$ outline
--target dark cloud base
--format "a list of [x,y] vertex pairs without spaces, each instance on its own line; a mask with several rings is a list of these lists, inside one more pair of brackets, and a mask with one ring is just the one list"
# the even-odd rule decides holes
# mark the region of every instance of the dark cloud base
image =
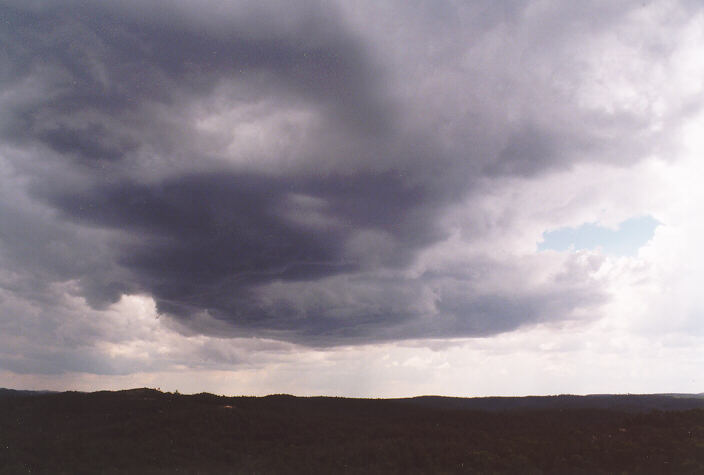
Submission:
[[[476,181],[529,176],[575,163],[584,154],[613,144],[594,144],[607,125],[625,133],[648,126],[628,116],[589,117],[591,124],[565,135],[560,119],[579,107],[557,103],[541,113],[508,111],[503,99],[486,108],[492,96],[473,83],[481,84],[479,73],[455,83],[457,99],[439,114],[430,103],[434,97],[397,93],[405,87],[383,61],[372,36],[354,29],[339,10],[317,1],[275,5],[244,2],[222,9],[198,1],[188,6],[159,2],[134,8],[119,2],[7,2],[0,6],[0,80],[6,93],[0,118],[1,139],[24,155],[7,159],[28,186],[13,184],[22,204],[0,206],[3,228],[33,230],[31,247],[14,232],[0,233],[6,265],[34,287],[74,280],[89,304],[101,309],[128,293],[153,295],[159,309],[199,332],[230,334],[219,326],[203,324],[202,314],[231,327],[234,334],[266,336],[307,344],[324,345],[410,338],[488,335],[540,321],[569,318],[573,309],[600,303],[603,293],[588,286],[588,275],[578,275],[572,287],[556,285],[552,290],[474,293],[466,270],[459,271],[463,291],[447,292],[442,275],[401,276],[422,250],[448,236],[439,219],[448,207],[472,195]],[[269,119],[286,105],[317,119],[311,133],[284,145],[289,165],[262,167],[255,151],[250,169],[232,161],[217,138],[196,129],[196,108],[216,104],[219,111],[265,104]],[[526,5],[486,7],[487,26],[479,15],[470,22],[478,38],[504,22],[519,22]],[[552,93],[548,84],[518,84],[528,100]],[[536,62],[545,60],[542,49],[536,48]],[[225,135],[233,124],[225,123],[218,132]],[[465,46],[456,42],[458,61]],[[422,297],[431,288],[436,299]],[[510,126],[500,125],[513,113]],[[246,126],[253,118],[237,118]],[[495,122],[499,132],[487,133]],[[470,106],[460,103],[471,95]]]

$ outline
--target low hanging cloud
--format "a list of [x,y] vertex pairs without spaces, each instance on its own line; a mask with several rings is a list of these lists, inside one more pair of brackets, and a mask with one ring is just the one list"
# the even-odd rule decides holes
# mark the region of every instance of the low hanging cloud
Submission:
[[[160,313],[194,332],[217,336],[255,336],[321,346],[403,339],[493,335],[529,324],[582,318],[609,297],[595,277],[600,261],[577,256],[529,255],[493,238],[513,231],[510,211],[498,209],[476,218],[489,193],[515,180],[528,181],[587,162],[626,167],[670,145],[670,132],[698,107],[697,90],[676,85],[664,89],[662,72],[680,65],[678,28],[697,13],[692,6],[631,3],[615,9],[597,2],[569,8],[534,2],[475,2],[465,7],[403,2],[383,8],[361,2],[356,10],[323,2],[138,2],[7,2],[1,8],[0,181],[0,257],[3,288],[38,305],[51,305],[51,285],[65,282],[95,310],[104,310],[126,295],[151,295]],[[641,81],[644,67],[650,68],[654,79]]]

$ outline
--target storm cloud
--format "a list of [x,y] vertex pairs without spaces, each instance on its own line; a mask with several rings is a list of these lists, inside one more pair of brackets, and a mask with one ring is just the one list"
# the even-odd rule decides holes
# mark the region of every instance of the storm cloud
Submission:
[[[511,211],[481,208],[493,190],[588,162],[628,167],[668,144],[670,127],[699,108],[698,100],[685,94],[669,108],[657,106],[656,88],[646,83],[623,94],[623,84],[635,83],[643,66],[667,67],[673,40],[664,29],[652,38],[633,33],[651,18],[639,15],[640,1],[613,8],[598,2],[569,7],[530,2],[402,3],[382,7],[314,2],[42,2],[5,2],[0,7],[0,104],[1,164],[0,243],[3,288],[40,305],[50,305],[50,286],[70,282],[74,293],[100,311],[128,295],[152,296],[160,313],[193,332],[225,337],[258,336],[322,347],[403,339],[493,335],[529,324],[577,319],[609,298],[592,277],[601,264],[581,257],[485,251],[483,244],[512,229]],[[629,68],[618,61],[635,50],[642,56]],[[458,238],[474,251],[455,253]],[[604,85],[605,70],[617,80]],[[685,4],[672,17],[691,11]]]

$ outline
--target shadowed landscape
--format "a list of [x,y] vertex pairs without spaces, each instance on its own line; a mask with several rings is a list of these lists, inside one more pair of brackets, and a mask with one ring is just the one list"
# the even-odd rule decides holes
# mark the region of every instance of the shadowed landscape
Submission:
[[60,393],[0,390],[0,473],[471,473],[603,473],[701,473],[704,469],[704,398],[700,395],[611,395],[528,397],[454,398],[430,396],[401,399],[360,399],[274,395],[263,397],[227,397],[208,394],[184,395],[143,388],[116,392]]

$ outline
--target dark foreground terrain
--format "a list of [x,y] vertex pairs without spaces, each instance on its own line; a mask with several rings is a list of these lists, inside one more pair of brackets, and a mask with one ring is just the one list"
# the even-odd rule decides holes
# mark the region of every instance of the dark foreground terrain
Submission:
[[0,473],[441,473],[483,472],[492,473],[704,473],[704,399],[680,395],[462,399],[433,397],[392,400],[371,400],[332,398],[299,398],[281,395],[258,398],[242,397],[228,398],[205,394],[188,396],[143,389],[90,393],[37,393],[0,390]]

